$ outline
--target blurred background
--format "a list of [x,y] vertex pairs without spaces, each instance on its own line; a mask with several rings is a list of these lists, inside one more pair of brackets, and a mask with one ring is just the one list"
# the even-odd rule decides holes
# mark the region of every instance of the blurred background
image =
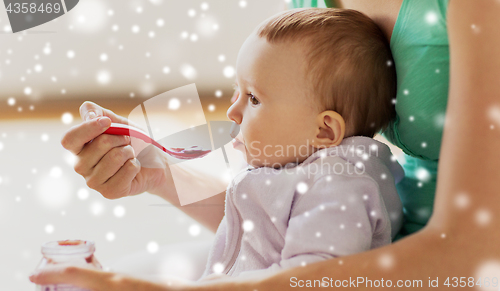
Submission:
[[78,110],[82,102],[90,100],[125,116],[137,105],[163,92],[192,83],[196,84],[207,120],[227,120],[225,113],[230,104],[237,52],[244,40],[258,24],[270,16],[284,9],[286,4],[283,0],[170,1],[166,0],[81,0],[75,8],[63,16],[52,21],[25,31],[13,34],[3,4],[0,9],[0,230],[1,234],[0,255],[0,280],[3,290],[16,291],[35,290],[27,277],[41,259],[40,246],[47,241],[77,238],[96,241],[96,256],[104,265],[124,255],[141,251],[154,254],[165,245],[187,242],[209,241],[214,237],[211,232],[157,196],[146,194],[109,201],[87,186],[84,179],[73,171],[74,157],[60,145],[60,139],[66,131],[81,121]]
[[146,193],[116,200],[108,200],[86,186],[85,180],[73,171],[74,157],[60,145],[60,140],[65,132],[81,121],[77,108],[87,99],[125,116],[134,108],[146,100],[166,91],[192,83],[196,84],[207,121],[212,120],[227,120],[226,111],[230,104],[237,52],[244,40],[259,23],[274,14],[285,9],[287,1],[279,0],[172,1],[164,0],[81,0],[77,6],[64,16],[29,30],[13,34],[4,7],[0,8],[0,223],[1,241],[0,250],[0,279],[2,290],[17,291],[35,289],[27,277],[41,259],[40,246],[47,241],[67,239],[83,239],[96,241],[96,256],[105,265],[127,254],[138,252],[154,254],[165,245],[188,242],[211,241],[213,234],[177,209],[158,197]]

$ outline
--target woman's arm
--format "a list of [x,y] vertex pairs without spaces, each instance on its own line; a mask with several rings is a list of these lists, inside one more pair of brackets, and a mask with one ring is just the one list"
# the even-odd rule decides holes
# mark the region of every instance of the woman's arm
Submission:
[[497,269],[487,269],[500,265],[500,235],[498,231],[500,222],[500,188],[499,184],[500,174],[498,167],[500,160],[500,88],[499,84],[500,66],[500,2],[495,0],[481,1],[453,0],[449,2],[448,25],[451,59],[449,100],[438,173],[439,177],[433,216],[424,230],[388,246],[352,256],[318,263],[302,268],[289,270],[263,280],[254,286],[259,290],[272,290],[278,287],[290,286],[290,277],[296,276],[301,279],[321,278],[325,276],[341,279],[352,277],[367,277],[373,280],[384,278],[392,281],[420,279],[424,284],[428,284],[428,277],[439,279],[441,289],[447,277],[473,277],[476,283],[482,275],[483,285],[486,273],[500,277]]
[[[158,176],[161,180],[154,183],[156,187],[148,191],[149,193],[157,195],[161,197],[215,233],[224,215],[225,199],[225,191],[203,200],[193,203],[187,205],[181,206],[179,198],[175,190],[175,187],[167,187],[167,185],[175,185],[168,165],[163,169],[166,173]],[[213,176],[208,176],[199,170],[192,168],[181,168],[183,164],[178,164],[176,175],[179,179],[193,183],[199,184],[197,189],[201,189],[212,186],[220,189],[222,181],[216,181]],[[185,178],[179,178],[183,176]],[[180,171],[182,169],[185,171]]]
[[[127,124],[131,122],[119,115],[92,102],[86,101],[80,108],[80,114],[84,122],[73,127],[63,136],[61,143],[64,148],[76,155],[77,161],[74,168],[76,172],[84,177],[89,187],[99,192],[108,199],[115,199],[147,192],[160,196],[192,217],[211,230],[215,232],[224,214],[225,191],[207,199],[181,207],[166,155],[152,146],[142,151],[137,159],[131,146],[131,141],[129,137],[102,134],[109,126],[111,122]],[[212,193],[216,193],[227,187],[227,183],[223,179],[207,175],[198,169],[185,167],[185,163],[176,164],[176,176],[178,180],[197,189],[203,189]],[[138,159],[142,160],[137,163]],[[140,163],[144,163],[141,167]]]
[[[411,284],[405,290],[423,290],[429,287],[429,280],[439,279],[439,290],[447,288],[444,284],[447,278],[450,285],[481,281],[484,287],[476,290],[484,290],[486,275],[492,288],[492,275],[499,277],[498,270],[500,263],[500,236],[498,232],[500,223],[500,200],[499,189],[500,171],[497,167],[500,160],[500,88],[499,84],[500,64],[500,2],[495,0],[470,1],[466,0],[451,0],[448,11],[448,24],[451,56],[449,100],[440,160],[437,191],[433,216],[424,229],[393,244],[355,255],[333,259],[287,270],[256,280],[213,280],[206,282],[190,283],[180,287],[159,286],[131,279],[137,289],[120,289],[153,291],[160,290],[296,290],[293,284],[303,280],[330,278],[343,281],[356,290],[367,290],[366,284],[361,283],[354,287],[350,282],[356,282],[358,277],[374,281],[383,279],[386,284],[390,279],[393,286],[403,283]],[[109,287],[121,280],[109,280],[113,275],[97,272],[90,275],[76,269],[69,275],[57,276],[58,280],[71,282],[102,282],[103,287],[92,285],[93,290],[116,290]],[[47,272],[34,277],[35,280],[42,280],[53,275]]]
[[[482,276],[483,290],[485,277],[495,275],[500,279],[498,268],[500,264],[500,235],[498,231],[500,222],[500,187],[498,183],[500,176],[498,165],[500,161],[500,88],[499,82],[500,63],[500,2],[493,0],[480,1],[450,0],[448,12],[448,25],[451,55],[449,100],[440,160],[434,214],[426,227],[421,231],[391,245],[355,255],[316,263],[284,271],[256,282],[241,282],[241,290],[277,290],[292,289],[290,278],[295,277],[304,280],[328,277],[341,280],[360,277],[376,280],[391,280],[394,286],[400,280],[422,280],[423,288],[428,287],[429,278],[434,279],[439,278],[439,289],[447,288],[443,284],[448,277],[453,285],[453,277],[466,277],[467,283],[470,277],[476,283]],[[190,290],[231,290],[223,284],[209,288],[194,288]],[[369,289],[359,285],[356,290]]]

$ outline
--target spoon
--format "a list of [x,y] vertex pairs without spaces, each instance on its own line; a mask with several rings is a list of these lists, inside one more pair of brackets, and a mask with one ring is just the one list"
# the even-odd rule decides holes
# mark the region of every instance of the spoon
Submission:
[[111,123],[111,126],[103,133],[114,135],[125,135],[141,139],[142,140],[155,146],[171,156],[180,159],[189,159],[200,158],[206,155],[212,151],[210,150],[204,150],[198,146],[193,146],[189,148],[171,148],[167,149],[154,140],[149,137],[146,133],[141,130],[125,124]]

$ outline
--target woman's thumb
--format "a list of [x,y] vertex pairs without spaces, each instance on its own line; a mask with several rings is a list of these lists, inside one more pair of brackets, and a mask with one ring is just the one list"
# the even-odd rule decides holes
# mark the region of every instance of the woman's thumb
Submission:
[[104,113],[102,107],[94,103],[89,101],[86,101],[80,106],[79,111],[81,116],[84,122],[99,117],[104,116]]

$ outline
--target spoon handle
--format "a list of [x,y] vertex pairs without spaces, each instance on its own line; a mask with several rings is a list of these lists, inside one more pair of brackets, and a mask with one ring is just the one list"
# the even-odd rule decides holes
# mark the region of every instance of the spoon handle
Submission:
[[149,137],[146,133],[139,129],[123,124],[116,123],[112,123],[111,126],[103,133],[114,135],[125,135],[133,137],[138,138],[157,147],[163,151],[169,153],[169,151],[154,140]]
[[202,150],[198,151],[186,152],[184,148],[176,148],[172,150],[167,149],[151,138],[147,134],[141,130],[125,124],[113,123],[111,125],[104,133],[114,135],[125,135],[141,139],[147,143],[151,144],[155,146],[164,152],[176,158],[181,159],[189,159],[200,158],[206,155],[212,151],[210,150]]

